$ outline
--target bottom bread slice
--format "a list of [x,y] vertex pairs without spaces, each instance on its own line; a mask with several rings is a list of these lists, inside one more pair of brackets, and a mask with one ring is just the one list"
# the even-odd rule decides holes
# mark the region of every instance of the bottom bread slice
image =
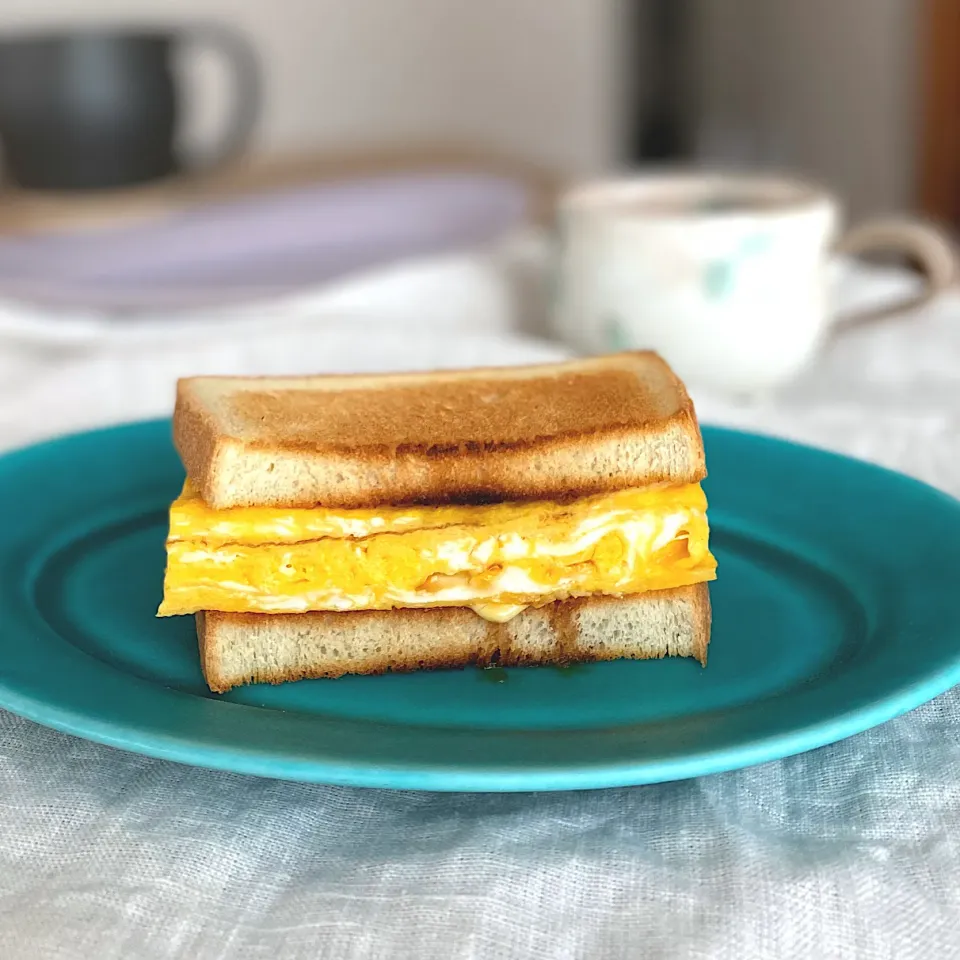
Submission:
[[624,658],[643,659],[670,656],[693,657],[705,665],[710,634],[711,613],[708,586],[701,584],[619,598],[602,596],[561,601],[536,608],[530,607],[503,625],[486,621],[467,608],[397,609],[390,611],[320,612],[298,614],[198,613],[197,626],[202,670],[209,688],[217,693],[252,682],[279,683],[298,679],[497,664],[505,666],[567,663]]

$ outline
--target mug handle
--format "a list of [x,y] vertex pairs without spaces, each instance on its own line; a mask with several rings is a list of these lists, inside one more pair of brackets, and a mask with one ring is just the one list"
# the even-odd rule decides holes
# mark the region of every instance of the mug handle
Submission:
[[916,261],[926,280],[926,286],[921,292],[904,300],[878,307],[855,311],[835,317],[834,325],[846,327],[900,315],[924,306],[956,283],[960,272],[960,265],[954,245],[946,233],[933,224],[909,218],[890,218],[881,220],[872,220],[853,228],[843,235],[834,248],[834,253],[856,256],[865,253],[882,251],[903,253]]
[[220,143],[203,162],[204,168],[211,168],[221,165],[241,153],[248,143],[259,117],[262,103],[262,87],[258,57],[254,49],[244,36],[232,29],[216,23],[199,23],[187,27],[181,38],[188,44],[212,49],[225,59],[231,68],[234,81],[233,108]]

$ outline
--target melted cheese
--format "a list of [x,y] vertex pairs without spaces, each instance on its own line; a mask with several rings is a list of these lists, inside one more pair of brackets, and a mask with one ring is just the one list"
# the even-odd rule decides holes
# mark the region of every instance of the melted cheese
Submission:
[[239,508],[217,511],[206,506],[188,484],[172,507],[162,616],[205,611],[295,613],[318,610],[381,610],[403,607],[469,606],[485,618],[503,623],[529,605],[594,594],[620,595],[681,586],[715,578],[715,561],[709,551],[705,496],[699,484],[626,490],[564,503],[548,501],[469,506],[387,507],[370,510]]

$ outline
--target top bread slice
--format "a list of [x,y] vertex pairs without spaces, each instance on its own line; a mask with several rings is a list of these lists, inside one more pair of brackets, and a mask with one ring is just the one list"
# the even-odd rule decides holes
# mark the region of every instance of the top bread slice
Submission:
[[568,498],[664,482],[689,484],[705,477],[703,445],[693,406],[685,388],[661,358],[652,352],[628,352],[601,357],[530,366],[403,374],[266,378],[196,377],[179,381],[174,418],[174,441],[191,481],[208,504],[217,509],[239,506],[311,507],[317,505],[346,508],[409,503],[472,503],[511,500]]

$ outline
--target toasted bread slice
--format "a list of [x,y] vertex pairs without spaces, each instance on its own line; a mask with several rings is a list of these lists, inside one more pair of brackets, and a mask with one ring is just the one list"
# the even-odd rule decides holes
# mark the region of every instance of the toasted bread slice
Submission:
[[299,679],[487,664],[512,665],[562,664],[623,658],[644,659],[671,656],[693,657],[705,665],[710,633],[711,612],[707,583],[619,598],[601,596],[556,602],[539,608],[530,607],[504,625],[488,622],[466,608],[405,609],[336,613],[274,614],[238,614],[211,612],[196,615],[202,669],[209,688],[218,693],[249,682],[279,683]]
[[702,441],[690,397],[665,362],[651,352],[635,352],[548,365],[411,374],[269,378],[198,377],[179,381],[174,420],[174,441],[192,482],[210,506],[366,507],[379,504],[476,502],[577,496],[663,482],[698,482],[705,474]]

